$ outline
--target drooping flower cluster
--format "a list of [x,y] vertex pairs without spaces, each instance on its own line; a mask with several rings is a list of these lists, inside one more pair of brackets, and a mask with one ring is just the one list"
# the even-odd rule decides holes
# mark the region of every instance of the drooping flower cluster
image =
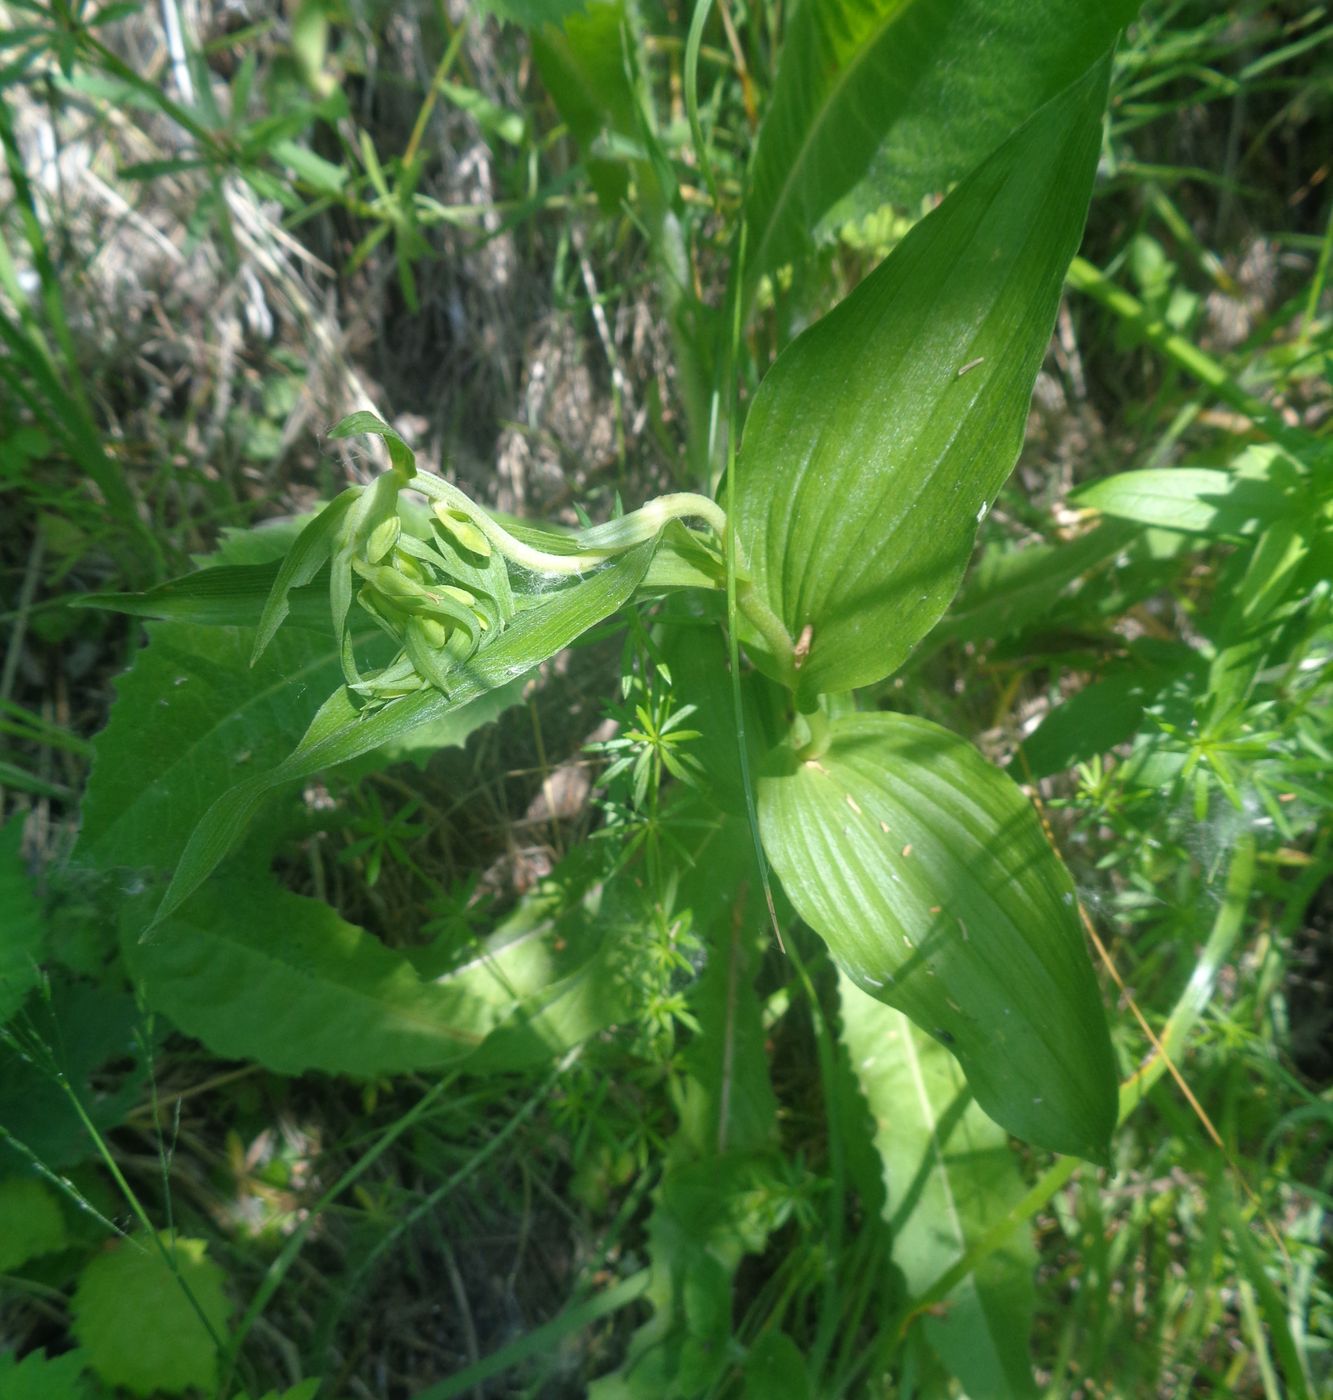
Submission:
[[[668,524],[689,516],[702,517],[720,536],[726,519],[713,501],[684,493],[660,497],[630,514],[566,535],[524,529],[519,539],[449,482],[416,468],[413,452],[393,430],[366,412],[341,421],[330,436],[372,433],[384,438],[393,466],[370,485],[346,489],[306,526],[279,569],[258,627],[253,656],[260,655],[287,615],[291,590],[311,583],[327,564],[332,618],[347,687],[371,708],[431,686],[448,696],[473,656],[502,633],[521,606],[539,604],[538,597],[515,598],[509,568],[535,575],[578,577],[594,571],[616,556],[659,536]],[[351,620],[354,601],[399,647],[384,666],[363,672],[355,655]],[[425,505],[401,495],[407,486],[426,499]]]

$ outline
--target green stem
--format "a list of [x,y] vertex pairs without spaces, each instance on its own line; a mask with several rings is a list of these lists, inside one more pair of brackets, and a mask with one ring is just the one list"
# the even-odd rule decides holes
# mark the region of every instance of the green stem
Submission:
[[697,493],[673,493],[656,498],[625,517],[573,533],[572,542],[581,547],[577,552],[558,554],[536,548],[516,538],[458,488],[430,472],[418,471],[410,484],[429,498],[465,514],[497,551],[512,562],[532,572],[561,575],[580,575],[657,535],[669,521],[692,517],[702,519],[722,539],[726,531],[726,516],[717,503]]
[[806,709],[798,699],[798,706],[805,721],[809,732],[808,740],[797,752],[798,759],[805,761],[819,758],[829,747],[832,736],[829,716],[822,700],[817,697],[811,707]]

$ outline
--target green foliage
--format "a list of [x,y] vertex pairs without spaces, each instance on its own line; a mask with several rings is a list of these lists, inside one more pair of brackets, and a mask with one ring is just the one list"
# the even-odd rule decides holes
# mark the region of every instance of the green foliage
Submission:
[[[884,1215],[893,1230],[894,1258],[912,1294],[921,1293],[997,1225],[1023,1196],[1023,1183],[1004,1133],[975,1105],[951,1055],[897,1011],[870,1001],[845,974],[840,980],[842,1029],[849,1057],[875,1123],[875,1144],[883,1164],[885,1191]],[[979,1262],[975,1270],[946,1300],[939,1314],[921,1319],[926,1337],[946,1367],[972,1393],[998,1397],[1035,1395],[1028,1344],[1035,1310],[1035,1249],[1021,1232]]]
[[222,1271],[206,1255],[206,1241],[175,1237],[164,1231],[156,1240],[133,1236],[90,1262],[83,1270],[73,1302],[74,1328],[88,1364],[103,1380],[138,1395],[183,1393],[193,1387],[210,1388],[216,1380],[216,1345],[225,1331],[229,1310]]
[[44,1184],[31,1178],[11,1177],[0,1181],[0,1272],[11,1273],[33,1258],[65,1248],[67,1233],[58,1200]]
[[20,1361],[11,1354],[0,1355],[0,1383],[7,1400],[90,1400],[92,1392],[88,1378],[82,1374],[87,1360],[81,1352],[73,1351],[57,1357],[47,1357],[42,1350],[29,1353]]
[[786,655],[770,658],[769,669],[807,696],[869,684],[892,673],[941,615],[958,589],[977,529],[1017,457],[1033,381],[1046,347],[1065,269],[1080,237],[1099,144],[1108,67],[1102,63],[1038,114],[978,168],[839,307],[790,346],[764,381],[748,418],[735,492],[737,533],[758,590],[795,640],[806,636],[806,652],[797,678]]
[[759,812],[766,850],[799,914],[827,941],[844,970],[862,991],[900,1009],[957,1056],[981,1107],[1014,1134],[1047,1147],[1105,1162],[1114,1115],[1114,1068],[1095,983],[1082,944],[1072,884],[1022,794],[963,741],[925,720],[880,713],[834,720],[828,746],[805,758],[783,752],[759,780]]
[[746,214],[752,240],[750,275],[754,279],[802,256],[826,216],[864,180],[864,199],[873,209],[889,200],[908,206],[960,179],[1039,107],[1080,77],[1109,47],[1139,7],[1139,0],[1090,7],[988,0],[888,3],[877,0],[830,0],[826,4],[798,6],[784,45],[770,105],[756,148]]
[[39,979],[38,967],[44,939],[44,924],[40,907],[31,889],[21,858],[22,825],[15,820],[0,828],[0,910],[4,910],[0,936],[0,1025],[7,1021]]
[[[127,63],[145,9],[19,3],[2,75],[11,203],[0,215],[0,487],[25,521],[5,538],[23,581],[0,685],[1,775],[28,821],[0,826],[0,1215],[18,1336],[46,1341],[70,1294],[77,1353],[0,1358],[0,1393],[198,1392],[238,1399],[415,1374],[430,1400],[498,1384],[608,1396],[1027,1395],[1071,1391],[1319,1395],[1329,1384],[1333,1310],[1320,1255],[1331,1189],[1317,1032],[1332,749],[1327,286],[1333,231],[1317,221],[1318,98],[1332,81],[1315,12],[1154,4],[1110,52],[1138,5],[885,0],[665,7],[620,0],[493,0],[499,24],[426,14],[401,72],[373,49],[413,18],[310,1],[230,35],[169,37],[166,77]],[[121,424],[125,386],[89,381],[75,241],[55,252],[58,198],[25,168],[34,114],[77,104],[96,133],[120,106],[143,118],[142,142],[106,183],[188,191],[190,246],[275,305],[304,295],[248,224],[250,191],[286,215],[276,245],[377,293],[393,422],[357,411],[325,436],[372,435],[390,470],[341,490],[328,460],[306,464],[329,505],[278,527],[232,531],[183,578],[167,567],[265,498],[298,497],[279,420],[325,390],[312,344],[268,384],[252,330],[210,360],[208,394],[146,451]],[[606,354],[615,454],[573,447],[588,504],[575,529],[511,521],[415,460],[413,345],[424,365],[507,329],[457,295],[452,264],[490,254],[521,319],[548,275],[562,328]],[[561,652],[587,641],[590,673],[623,631],[619,691],[582,759],[546,687],[596,688]],[[102,638],[101,672],[47,701],[23,631],[57,646],[77,626]],[[148,620],[81,784],[97,678],[123,663],[113,611]],[[44,548],[78,572],[80,614],[30,596]],[[439,116],[466,132],[477,184],[440,182]],[[1266,205],[1268,150],[1287,137],[1303,185]],[[627,325],[661,325],[642,396],[625,359]],[[1121,1002],[1110,1030],[1083,931],[1097,931]],[[248,464],[180,463],[223,425]],[[1218,1151],[1164,1082],[1168,1060],[1192,1090]],[[1272,237],[1273,295],[1239,293]],[[469,462],[436,420],[421,440],[471,476]],[[32,880],[19,852],[67,853],[74,859]],[[1016,484],[1006,485],[1028,424],[1040,430]],[[664,493],[625,513],[619,501],[652,478]],[[228,1296],[248,1299],[230,1337]]]

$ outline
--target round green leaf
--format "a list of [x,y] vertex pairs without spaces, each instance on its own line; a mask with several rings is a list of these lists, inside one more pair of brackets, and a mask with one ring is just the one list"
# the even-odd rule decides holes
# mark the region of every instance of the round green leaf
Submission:
[[200,1239],[172,1238],[166,1231],[159,1238],[175,1264],[170,1268],[151,1237],[125,1241],[93,1259],[83,1271],[72,1303],[73,1327],[89,1364],[108,1384],[122,1386],[135,1394],[180,1393],[194,1386],[211,1392],[216,1380],[216,1346],[199,1314],[206,1317],[215,1335],[225,1336],[228,1312],[222,1271],[206,1257],[206,1243]]
[[789,748],[775,752],[757,788],[764,848],[798,913],[823,939],[859,988],[903,1012],[957,1055],[980,1107],[1011,1133],[1038,1145],[1105,1163],[1116,1112],[1117,1081],[1101,999],[1081,935],[1073,885],[1020,790],[959,737],[925,720],[896,714],[866,714],[834,721],[830,748],[816,759],[801,761]]

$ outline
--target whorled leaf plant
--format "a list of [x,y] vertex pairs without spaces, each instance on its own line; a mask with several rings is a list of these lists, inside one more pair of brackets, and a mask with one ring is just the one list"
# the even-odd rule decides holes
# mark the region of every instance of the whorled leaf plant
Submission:
[[[739,635],[751,664],[787,696],[783,732],[757,757],[757,821],[764,851],[791,902],[860,990],[900,1010],[957,1057],[980,1107],[1006,1129],[1041,1146],[1105,1162],[1116,1109],[1116,1080],[1103,1008],[1082,940],[1071,881],[1022,793],[960,738],[919,718],[855,708],[830,698],[887,678],[941,617],[961,582],[978,525],[1017,459],[1028,403],[1089,203],[1109,74],[1109,57],[1049,101],[991,153],[836,310],[796,339],[769,371],[751,408],[728,496],[732,518],[709,496],[669,493],[619,518],[567,534],[504,524],[442,477],[417,469],[408,444],[369,413],[343,420],[334,434],[376,433],[386,441],[392,467],[373,484],[344,491],[309,524],[268,581],[254,644],[258,656],[313,584],[326,588],[343,676],[288,759],[221,794],[190,838],[156,914],[160,924],[201,888],[270,790],[371,751],[525,673],[636,598],[734,585]],[[393,641],[388,662],[365,666],[349,619],[358,614]],[[691,717],[698,729],[729,727],[729,708],[712,703]],[[239,593],[254,598],[254,579],[231,578]]]

